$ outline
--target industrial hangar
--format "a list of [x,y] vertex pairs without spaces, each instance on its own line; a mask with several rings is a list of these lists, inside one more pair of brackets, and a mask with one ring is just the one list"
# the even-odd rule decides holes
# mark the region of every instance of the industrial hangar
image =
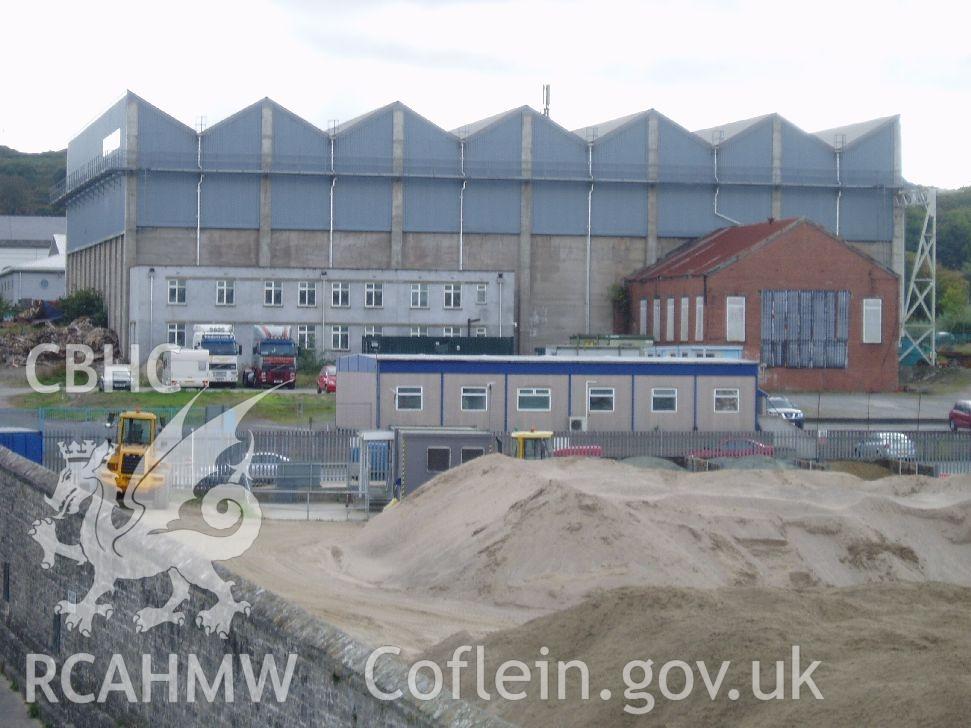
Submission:
[[[138,340],[143,322],[128,316],[131,270],[136,266],[205,266],[213,278],[213,297],[220,266],[261,268],[271,277],[288,268],[482,271],[490,280],[504,270],[515,273],[515,322],[520,352],[566,341],[571,334],[612,330],[611,286],[687,241],[721,227],[787,217],[807,217],[903,276],[903,210],[894,203],[901,183],[899,119],[891,117],[809,134],[775,113],[693,133],[653,109],[572,131],[525,105],[447,132],[398,101],[327,129],[321,129],[266,98],[199,132],[129,92],[69,143],[66,180],[52,194],[67,204],[69,287],[102,290],[123,345]],[[313,338],[324,356],[329,336],[318,330]],[[213,319],[212,309],[197,310],[200,321]]]

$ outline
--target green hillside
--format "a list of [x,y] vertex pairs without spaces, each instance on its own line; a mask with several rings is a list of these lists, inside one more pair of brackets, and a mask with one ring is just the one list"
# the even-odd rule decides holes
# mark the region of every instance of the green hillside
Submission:
[[19,152],[8,147],[0,146],[0,215],[64,215],[63,206],[49,204],[49,191],[52,185],[64,178],[66,165],[66,150],[54,151],[33,154]]

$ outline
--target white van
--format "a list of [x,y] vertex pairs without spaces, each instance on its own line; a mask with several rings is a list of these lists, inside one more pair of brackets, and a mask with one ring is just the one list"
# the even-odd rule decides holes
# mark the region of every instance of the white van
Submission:
[[161,358],[161,384],[183,388],[203,388],[208,386],[210,381],[209,360],[209,352],[204,349],[177,349],[163,351]]

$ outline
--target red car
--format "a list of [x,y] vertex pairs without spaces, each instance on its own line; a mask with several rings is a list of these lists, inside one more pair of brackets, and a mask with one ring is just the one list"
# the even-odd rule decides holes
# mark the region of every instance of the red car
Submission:
[[325,365],[320,371],[317,378],[317,393],[335,393],[337,384],[336,375],[336,366],[332,365]]
[[948,423],[951,430],[955,431],[961,428],[967,429],[971,429],[971,401],[967,400],[963,400],[955,403],[948,416]]
[[714,448],[708,448],[692,451],[688,456],[703,459],[708,459],[726,457],[765,456],[772,457],[774,453],[774,447],[752,439],[738,438],[731,438],[720,441]]

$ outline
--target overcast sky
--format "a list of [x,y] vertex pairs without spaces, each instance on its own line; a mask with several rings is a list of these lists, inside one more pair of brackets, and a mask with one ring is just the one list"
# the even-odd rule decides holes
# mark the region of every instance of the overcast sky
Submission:
[[4,38],[0,45],[3,91],[0,99],[0,143],[26,152],[59,148],[128,89],[194,127],[201,115],[211,124],[266,95],[324,129],[332,119],[343,121],[397,99],[448,130],[524,103],[540,108],[542,83],[552,84],[551,118],[571,129],[652,107],[692,130],[776,111],[808,132],[897,113],[901,114],[904,176],[912,181],[949,188],[971,184],[971,45],[968,41],[971,16],[968,3],[840,0],[805,3],[753,0],[634,1],[428,0],[263,1],[55,2],[12,0],[3,9]]

